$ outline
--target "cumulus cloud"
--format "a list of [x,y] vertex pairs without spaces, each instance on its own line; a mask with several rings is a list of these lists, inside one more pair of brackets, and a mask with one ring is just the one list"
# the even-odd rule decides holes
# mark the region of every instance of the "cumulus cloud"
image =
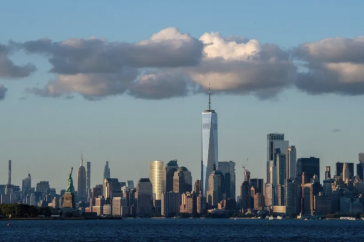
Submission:
[[14,64],[12,60],[10,60],[8,56],[10,53],[10,48],[7,46],[0,44],[0,78],[10,78],[8,79],[16,78],[20,78],[29,76],[30,74],[36,70],[35,66],[31,64],[22,65],[22,66]]
[[99,100],[105,97],[114,95],[123,94],[127,89],[130,83],[136,78],[138,74],[135,69],[128,69],[124,71],[117,73],[109,73],[103,74],[99,73],[95,74],[87,74],[63,75],[59,75],[57,79],[49,82],[44,88],[36,88],[28,89],[27,91],[34,94],[45,97],[58,97],[63,96],[67,99],[71,98],[73,93],[78,93],[88,100]]
[[312,43],[305,43],[294,49],[293,53],[295,57],[303,61],[306,71],[299,73],[296,83],[297,87],[311,94],[334,93],[346,95],[360,95],[364,94],[364,37],[357,37],[352,39],[338,38],[332,38],[324,39],[320,41]]
[[51,71],[55,73],[62,74],[97,73],[104,73],[117,72],[124,67],[136,67],[140,68],[151,67],[175,67],[192,66],[199,63],[202,56],[203,45],[199,40],[192,38],[189,34],[181,33],[177,28],[167,28],[155,34],[149,39],[134,43],[110,42],[104,39],[93,38],[85,39],[69,39],[59,42],[54,42],[49,39],[42,39],[34,41],[30,41],[16,45],[23,48],[30,53],[41,53],[49,56],[49,61],[53,66]]
[[224,38],[218,33],[205,33],[200,39],[205,45],[204,51],[205,57],[199,66],[190,69],[190,77],[199,84],[206,88],[210,85],[211,89],[222,93],[241,94],[252,93],[263,99],[274,97],[279,92],[285,88],[290,86],[295,77],[296,69],[292,63],[287,52],[281,49],[277,45],[271,44],[261,44],[256,40],[239,39],[235,37]]
[[179,72],[171,72],[160,71],[156,72],[148,72],[141,75],[139,79],[135,82],[130,85],[129,90],[129,94],[137,98],[152,99],[162,99],[174,97],[182,97],[187,95],[191,89],[190,87],[193,85],[187,76]]
[[5,85],[1,84],[0,85],[0,101],[5,99],[5,96],[8,89],[3,86]]

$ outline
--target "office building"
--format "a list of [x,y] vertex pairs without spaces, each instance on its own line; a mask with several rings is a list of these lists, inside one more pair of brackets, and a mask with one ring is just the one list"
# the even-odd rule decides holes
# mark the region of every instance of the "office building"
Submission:
[[149,178],[141,178],[138,182],[136,189],[135,196],[135,198],[137,206],[136,211],[136,215],[140,217],[151,217],[153,214],[152,206],[153,198],[153,186]]
[[29,173],[27,178],[26,176],[26,178],[22,180],[22,191],[23,195],[29,194],[29,190],[31,189],[31,176]]
[[173,192],[166,192],[162,195],[161,208],[161,215],[165,217],[169,217],[176,216],[176,214],[178,214],[180,210],[181,198],[181,194]]
[[207,192],[206,198],[207,202],[210,207],[217,207],[219,202],[223,199],[223,186],[224,176],[222,172],[217,170],[215,166],[213,166],[213,170],[210,175],[209,178],[209,186]]
[[346,183],[348,183],[351,176],[349,169],[348,163],[344,163],[343,165],[342,180]]
[[110,172],[109,163],[107,160],[104,168],[103,178],[105,179],[106,178],[110,178],[111,177]]
[[175,171],[173,179],[173,191],[177,193],[181,194],[192,191],[192,178],[191,173],[186,167],[180,166],[177,171]]
[[152,184],[153,188],[153,201],[158,200],[160,201],[161,199],[162,194],[164,191],[164,165],[163,161],[151,161],[149,165],[149,178]]
[[259,193],[263,194],[264,192],[264,182],[262,178],[251,178],[250,181],[250,186],[255,188],[255,193]]
[[325,173],[325,180],[327,180],[331,179],[331,167],[330,166],[326,166]]
[[164,191],[167,192],[173,191],[173,179],[175,171],[177,171],[179,167],[178,168],[177,160],[171,160],[165,165],[164,170]]
[[128,180],[127,183],[128,190],[129,189],[134,189],[135,187],[134,186],[134,182],[132,180]]
[[255,193],[254,198],[254,208],[256,209],[260,209],[264,207],[264,197],[262,193],[258,192],[259,193]]
[[201,179],[200,181],[199,179],[195,181],[194,188],[194,192],[198,194],[199,193],[201,193]]
[[[271,171],[273,166],[275,166],[275,153],[276,149],[281,149],[279,150],[283,153],[288,149],[289,143],[289,142],[284,140],[284,134],[280,133],[272,133],[267,135],[267,182],[274,180],[276,179],[272,178],[271,179],[271,175],[275,173]],[[274,161],[274,164],[270,164],[272,163],[269,161]]]
[[305,175],[305,178],[304,183],[309,183],[311,179],[312,179],[314,175],[318,175],[317,176],[320,181],[320,160],[319,158],[311,157],[309,158],[299,158],[297,161],[297,177],[302,178],[302,173],[306,174]]
[[225,193],[225,197],[227,198],[236,199],[236,194],[235,196],[236,190],[236,181],[235,166],[235,162],[231,161],[220,161],[218,166],[220,171],[223,173],[224,177],[223,183],[224,187],[223,189]]
[[357,166],[357,175],[361,178],[359,179],[363,180],[364,176],[363,177],[364,167],[364,163],[358,163]]
[[39,192],[44,193],[42,194],[47,194],[50,188],[49,181],[40,181],[40,182],[36,184],[36,191]]
[[274,188],[273,184],[269,183],[266,183],[265,186],[265,191],[264,195],[265,193],[264,199],[265,197],[265,206],[269,207],[272,206],[273,206],[274,198]]
[[251,189],[250,185],[248,181],[244,181],[241,186],[240,190],[241,208],[245,211],[249,208],[251,208]]
[[289,178],[292,179],[296,178],[297,174],[296,169],[296,164],[297,156],[296,158],[297,153],[296,148],[295,146],[289,146],[286,152],[286,178],[289,179]]
[[195,194],[188,192],[181,194],[181,198],[180,213],[196,214],[197,208],[197,203]]
[[286,178],[286,154],[280,152],[280,149],[276,149],[276,168],[277,176],[276,174],[277,179],[276,184],[283,185],[284,185]]
[[81,162],[80,166],[78,170],[77,177],[77,195],[78,201],[83,201],[83,202],[87,201],[86,181],[87,180],[86,175],[86,171],[84,166],[83,165],[83,158],[81,155]]
[[113,197],[122,197],[120,184],[117,178],[105,178],[103,184],[103,196],[105,199],[107,203],[111,203]]
[[299,182],[295,179],[286,179],[286,181],[284,189],[285,194],[284,199],[285,199],[284,204],[286,207],[286,211],[287,215],[298,215],[300,211],[300,193],[301,191]]
[[88,199],[92,197],[91,180],[91,162],[87,162],[86,171],[86,187],[87,197]]
[[209,89],[209,103],[208,110],[205,110],[202,114],[202,149],[201,172],[201,177],[202,193],[206,198],[207,191],[209,186],[208,182],[209,176],[213,170],[213,166],[214,164],[218,170],[218,130],[217,113],[211,109],[211,95]]
[[362,152],[360,153],[359,154],[359,161],[360,163],[364,163],[364,153]]
[[[343,170],[344,164],[343,162],[337,162],[336,165],[336,176],[338,176],[342,177]],[[354,163],[347,163],[347,164],[349,171],[350,175],[349,173],[350,179],[353,175],[354,177]]]

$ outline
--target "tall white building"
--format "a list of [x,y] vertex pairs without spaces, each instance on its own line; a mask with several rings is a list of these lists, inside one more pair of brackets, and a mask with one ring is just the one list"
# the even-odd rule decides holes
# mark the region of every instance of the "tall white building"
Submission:
[[276,149],[280,149],[280,153],[284,153],[288,150],[289,142],[285,140],[284,139],[284,134],[280,133],[272,133],[267,135],[267,182],[275,179],[271,177],[271,173],[270,170],[274,169],[270,166],[272,165],[271,161],[274,161],[273,165],[276,166],[276,162],[275,160],[276,156],[275,151],[276,153]]
[[206,197],[206,193],[209,186],[208,184],[209,176],[213,170],[213,166],[214,164],[218,170],[218,136],[217,113],[211,109],[211,100],[210,89],[209,92],[209,108],[202,113],[202,150],[201,173],[201,187],[204,197]]

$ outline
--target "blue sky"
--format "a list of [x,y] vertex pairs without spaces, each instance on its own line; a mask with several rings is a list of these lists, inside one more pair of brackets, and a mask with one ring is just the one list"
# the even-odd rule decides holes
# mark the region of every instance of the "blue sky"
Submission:
[[[237,163],[236,167],[238,186],[242,179],[242,165],[249,158],[247,165],[253,177],[265,177],[266,134],[272,132],[283,132],[292,145],[296,145],[299,158],[313,156],[321,158],[321,171],[338,161],[358,163],[358,152],[363,151],[364,138],[361,133],[364,117],[362,110],[364,77],[360,77],[360,71],[348,67],[363,63],[363,49],[357,37],[363,35],[361,23],[363,4],[360,0],[347,3],[339,1],[307,1],[303,2],[281,1],[216,1],[212,2],[200,1],[148,1],[109,1],[107,5],[101,1],[63,1],[57,4],[47,1],[30,2],[26,1],[4,1],[0,10],[0,43],[7,47],[10,39],[21,47],[6,56],[15,64],[21,66],[31,63],[38,69],[21,78],[1,76],[2,65],[0,61],[0,84],[7,88],[5,98],[0,101],[0,158],[3,164],[0,170],[1,183],[7,183],[7,160],[13,159],[13,183],[20,185],[28,170],[28,166],[33,179],[33,185],[40,180],[48,180],[58,191],[66,186],[67,175],[71,166],[78,167],[82,150],[86,161],[92,161],[92,186],[101,183],[103,169],[106,159],[110,162],[111,176],[123,181],[132,179],[136,182],[139,178],[148,176],[148,162],[157,159],[167,162],[172,159],[178,159],[178,163],[192,171],[193,180],[199,179],[200,173],[201,112],[207,108],[208,100],[203,91],[207,82],[212,81],[212,105],[218,114],[219,130],[219,160],[233,160]],[[192,63],[190,67],[180,66],[169,67],[150,65],[146,68],[133,68],[139,72],[138,77],[143,76],[145,69],[157,77],[145,75],[145,85],[135,85],[131,95],[122,92],[109,95],[115,88],[111,83],[108,90],[92,101],[85,98],[85,89],[77,89],[80,79],[71,79],[72,87],[52,93],[46,88],[52,80],[65,86],[64,73],[50,71],[56,64],[47,61],[52,56],[63,58],[52,51],[48,53],[31,52],[23,46],[25,42],[48,38],[55,44],[65,40],[77,38],[87,39],[91,37],[106,39],[107,43],[133,43],[150,39],[152,35],[171,27],[190,36],[187,48],[197,59],[201,57],[195,50],[200,45],[198,39],[206,33],[209,39],[212,32],[218,32],[220,37],[236,36],[258,41],[260,46],[271,43],[290,57],[274,56],[285,65],[273,66],[274,70],[282,67],[282,73],[297,73],[308,68],[311,72],[322,73],[319,77],[305,76],[297,87],[292,76],[277,81],[279,92],[266,89],[265,78],[270,79],[269,70],[259,69],[251,74],[250,79],[267,74],[253,90],[246,82],[245,72],[234,69],[233,63],[241,64],[243,54],[227,60],[221,51],[216,67],[212,60],[203,60],[201,64]],[[243,80],[237,87],[226,86],[229,80],[210,80],[204,71],[218,67],[222,73],[230,69]],[[167,94],[173,84],[178,89],[172,89],[175,95],[165,97],[145,96],[148,91],[148,81],[156,81],[158,95]],[[179,90],[179,83],[185,80],[187,72],[193,83],[200,91],[186,93]],[[87,83],[87,90],[93,89],[96,83],[103,82],[102,77]],[[305,42],[311,42],[315,52],[306,51]],[[168,52],[151,49],[157,58]],[[338,72],[341,79],[335,82],[331,75]],[[350,41],[335,42],[335,37],[346,38]],[[259,59],[256,64],[260,67],[264,61]],[[309,62],[308,67],[296,63]],[[329,43],[320,44],[327,37]],[[233,50],[231,56],[241,52]],[[198,81],[196,76],[203,76]],[[295,50],[303,47],[301,52]],[[326,56],[332,53],[336,56]]]

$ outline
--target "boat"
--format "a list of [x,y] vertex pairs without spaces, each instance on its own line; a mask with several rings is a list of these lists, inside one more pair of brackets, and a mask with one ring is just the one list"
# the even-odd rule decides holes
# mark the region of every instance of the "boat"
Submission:
[[278,221],[279,220],[282,220],[284,218],[281,216],[277,216]]
[[269,216],[269,220],[274,220],[274,217],[273,216]]
[[307,221],[310,219],[308,218],[303,219],[306,221]]

